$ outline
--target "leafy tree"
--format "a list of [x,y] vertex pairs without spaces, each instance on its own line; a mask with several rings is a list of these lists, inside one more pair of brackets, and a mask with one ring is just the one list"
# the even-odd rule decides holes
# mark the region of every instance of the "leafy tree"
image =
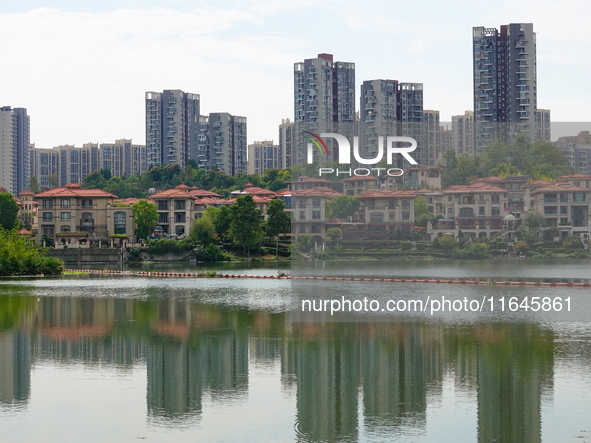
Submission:
[[278,249],[279,235],[291,232],[291,220],[289,216],[285,211],[285,205],[283,201],[279,199],[271,199],[267,208],[267,216],[268,218],[265,226],[267,235],[272,238],[274,237],[276,241],[276,257],[278,254]]
[[156,226],[159,217],[156,206],[155,204],[144,200],[135,203],[132,207],[132,212],[134,216],[137,238],[146,239],[153,231]]
[[457,240],[452,236],[450,235],[444,235],[438,238],[438,245],[443,249],[446,251],[450,251],[456,248],[458,244]]
[[206,245],[214,241],[214,224],[211,218],[205,215],[194,221],[190,234],[190,237],[196,241],[205,245]]
[[85,177],[84,178],[82,187],[86,189],[104,189],[107,184],[107,181],[103,175],[99,171],[95,171]]
[[535,212],[528,212],[523,219],[522,224],[525,228],[531,231],[537,232],[544,227],[545,220],[543,215],[539,213]]
[[489,171],[488,176],[496,176],[502,178],[509,176],[516,175],[520,175],[520,173],[516,166],[506,162],[498,164]]
[[342,238],[342,231],[340,228],[334,227],[330,227],[326,232],[326,237],[328,241],[332,243],[336,243],[338,241]]
[[250,250],[259,245],[263,237],[261,212],[257,208],[257,206],[251,195],[241,195],[237,197],[236,203],[230,207],[231,220],[230,225],[230,236],[236,244],[243,247],[245,252],[250,256]]
[[352,215],[359,207],[359,203],[357,197],[353,196],[345,195],[341,195],[334,198],[326,203],[326,213],[327,219],[333,218],[333,217],[337,218],[344,219]]
[[421,196],[415,198],[414,206],[415,218],[415,223],[417,226],[426,227],[429,220],[434,218],[433,214],[429,210],[425,198]]
[[442,177],[443,187],[446,187],[454,185],[464,185],[468,184],[470,180],[482,176],[480,169],[480,161],[479,157],[471,157],[463,153],[455,162],[455,166],[444,173]]
[[41,192],[41,187],[38,180],[36,176],[31,176],[29,180],[27,185],[27,189],[35,194],[37,194]]
[[18,225],[18,215],[19,207],[14,198],[13,195],[8,192],[0,192],[0,228],[8,230],[12,229]]
[[219,208],[219,212],[217,214],[214,219],[214,225],[215,231],[218,235],[223,242],[228,236],[230,228],[231,220],[231,213],[229,207],[224,205]]

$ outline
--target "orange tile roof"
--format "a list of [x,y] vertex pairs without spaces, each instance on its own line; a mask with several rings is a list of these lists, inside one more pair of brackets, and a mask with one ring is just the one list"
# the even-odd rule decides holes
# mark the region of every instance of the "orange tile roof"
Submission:
[[576,173],[578,174],[574,174],[562,176],[557,179],[557,181],[569,180],[576,179],[580,179],[591,180],[591,176],[589,175],[584,174],[580,173]]
[[457,185],[451,186],[443,190],[444,193],[473,193],[477,192],[484,193],[482,192],[501,193],[506,193],[506,190],[496,186],[483,182],[474,182],[468,185]]
[[220,197],[220,195],[214,192],[205,190],[197,189],[192,190],[192,189],[186,186],[184,188],[180,188],[178,187],[158,192],[149,197],[153,199],[172,198],[188,198],[195,197],[193,198],[208,197]]
[[332,198],[337,196],[344,195],[343,194],[332,189],[327,187],[322,186],[320,187],[316,187],[305,189],[290,192],[294,196],[314,196]]
[[576,186],[573,185],[567,186],[556,184],[551,184],[535,189],[532,194],[543,192],[553,191],[562,192],[575,192],[586,191],[591,192],[591,190]]
[[112,198],[116,200],[117,196],[102,190],[98,189],[82,189],[79,184],[70,184],[65,187],[46,190],[36,195],[36,197],[40,197],[44,198],[51,197],[93,197]]
[[374,198],[412,198],[416,197],[416,192],[411,190],[398,190],[382,189],[380,190],[370,191],[362,194],[358,197],[359,199]]
[[553,183],[545,180],[533,180],[523,185],[525,187],[537,187],[544,186],[550,184],[552,184]]
[[367,181],[370,180],[374,181],[378,180],[378,176],[368,175],[366,176],[355,176],[341,180],[344,182],[348,181],[365,180]]
[[245,187],[242,192],[245,193],[253,195],[274,195],[276,194],[272,191],[258,187],[252,186],[252,185],[249,187]]

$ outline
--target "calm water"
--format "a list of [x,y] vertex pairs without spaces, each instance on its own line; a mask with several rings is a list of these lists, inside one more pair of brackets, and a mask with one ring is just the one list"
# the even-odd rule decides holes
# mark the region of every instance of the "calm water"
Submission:
[[[476,318],[446,317],[351,323],[294,322],[291,282],[283,280],[169,279],[116,277],[76,277],[50,280],[0,280],[0,434],[5,442],[357,442],[591,442],[591,329],[584,300],[591,299],[591,288],[505,288],[440,285],[361,283],[365,291],[412,296],[430,294],[472,297],[483,293],[516,296],[532,293],[575,298],[586,322],[562,322],[518,315]],[[305,264],[310,274],[457,277],[486,276],[504,278],[591,278],[588,261],[549,261],[510,260],[478,262],[378,262]],[[316,296],[342,291],[334,282],[316,282]],[[277,274],[277,268],[234,269],[223,272]]]

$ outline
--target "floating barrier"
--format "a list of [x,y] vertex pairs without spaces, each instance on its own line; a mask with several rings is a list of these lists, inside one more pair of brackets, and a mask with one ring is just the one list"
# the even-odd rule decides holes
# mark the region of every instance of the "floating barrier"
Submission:
[[483,280],[425,279],[410,278],[354,277],[318,276],[265,275],[226,274],[210,273],[172,272],[148,271],[95,270],[67,269],[64,271],[79,274],[123,275],[128,276],[154,277],[177,278],[228,278],[249,279],[314,280],[337,281],[359,281],[405,283],[454,284],[469,285],[521,286],[552,287],[583,287],[587,288],[591,287],[591,282],[561,282],[509,280],[505,281]]

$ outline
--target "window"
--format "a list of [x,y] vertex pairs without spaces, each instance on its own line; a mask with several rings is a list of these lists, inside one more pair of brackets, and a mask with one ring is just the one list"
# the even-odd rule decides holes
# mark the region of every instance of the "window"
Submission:
[[320,212],[319,210],[316,210],[312,211],[312,219],[315,220],[319,220],[320,218]]
[[[566,193],[560,193],[560,202],[563,203],[568,202],[568,194]],[[546,201],[545,199],[544,201]]]
[[168,210],[168,202],[166,201],[158,201],[158,210]]
[[395,218],[395,213],[394,211],[390,211],[388,214],[388,216],[390,221],[395,220],[396,216]]
[[555,206],[544,206],[544,214],[551,215],[557,214],[557,207]]
[[62,212],[61,215],[61,221],[71,221],[71,213],[69,212]]
[[479,220],[479,229],[486,229],[486,221],[484,220]]
[[491,198],[491,202],[494,204],[498,204],[500,200],[500,196],[498,195],[492,195]]
[[299,227],[299,233],[306,233],[306,225],[302,224]]
[[82,208],[91,208],[93,207],[93,203],[92,199],[82,199]]
[[[557,197],[556,193],[544,193],[544,201],[545,203],[550,202],[555,202],[557,201]],[[561,202],[562,200],[562,194],[561,196]]]
[[184,210],[185,208],[185,201],[183,200],[175,200],[175,209],[178,210]]
[[118,211],[114,213],[114,233],[117,234],[126,234],[126,215],[124,211]]
[[496,207],[491,208],[491,215],[494,216],[499,216],[500,214],[500,209],[498,207]]
[[321,225],[320,225],[315,224],[311,226],[311,233],[321,233]]
[[481,216],[485,215],[485,207],[481,206],[480,208],[479,206],[479,215]]
[[42,208],[45,209],[52,209],[53,207],[53,200],[48,199],[44,199],[42,204]]
[[447,214],[453,214],[453,208],[449,207],[451,208],[448,208],[447,212],[449,213]]
[[409,209],[410,207],[410,200],[408,199],[403,199],[402,202],[401,207],[402,205],[402,209]]
[[567,225],[569,224],[568,219],[569,218],[560,218],[560,225]]
[[298,207],[301,208],[305,208],[306,204],[305,206],[305,200],[303,199],[299,199],[298,202]]
[[70,208],[71,206],[71,204],[70,199],[61,199],[61,208]]
[[402,214],[402,219],[405,220],[409,220],[410,218],[410,212],[406,211],[403,211]]
[[175,222],[178,223],[184,223],[185,221],[185,213],[183,212],[181,213],[175,213]]
[[568,213],[568,207],[566,206],[560,206],[560,214],[565,215],[569,214]]
[[48,236],[51,237],[53,237],[54,233],[54,226],[44,226],[43,229],[43,233]]
[[315,208],[320,208],[320,200],[318,199],[313,199],[312,202],[312,207]]
[[370,219],[372,223],[382,223],[383,221],[383,213],[381,212],[371,212],[370,215]]
[[69,225],[65,225],[61,226],[61,232],[71,232],[71,226]]
[[299,211],[299,219],[301,220],[305,220],[306,216],[305,218],[305,211]]
[[42,216],[42,221],[45,222],[51,222],[53,218],[52,215],[54,215],[50,212],[44,212]]
[[573,202],[585,202],[586,200],[586,195],[583,193],[574,193],[573,196]]
[[158,222],[161,223],[168,223],[168,214],[162,213],[160,213]]
[[473,217],[474,215],[473,209],[471,208],[461,208],[459,214],[460,217]]

